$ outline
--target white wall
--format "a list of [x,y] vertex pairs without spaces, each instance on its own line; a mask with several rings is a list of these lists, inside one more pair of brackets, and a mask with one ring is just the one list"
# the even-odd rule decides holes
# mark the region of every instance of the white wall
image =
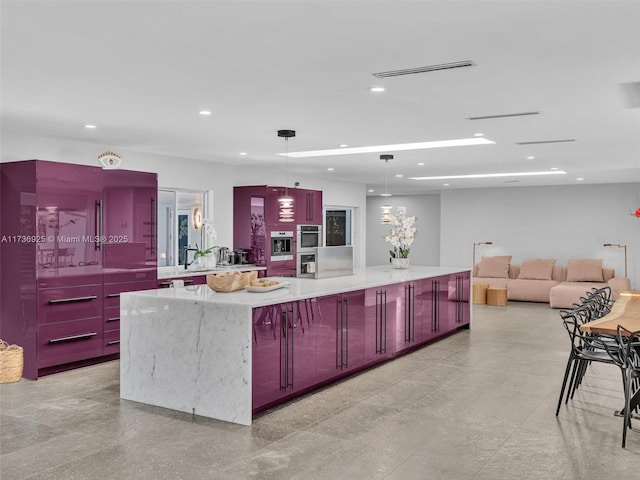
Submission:
[[388,263],[391,245],[384,241],[384,237],[390,230],[388,226],[381,224],[381,206],[387,203],[395,209],[399,206],[405,206],[407,210],[407,216],[416,216],[416,227],[418,232],[409,256],[411,263],[415,265],[431,265],[436,266],[440,265],[440,232],[441,214],[440,197],[437,193],[432,195],[400,196],[385,197],[375,196],[367,197],[367,266],[379,265]]
[[508,254],[513,256],[513,262],[518,263],[527,257],[554,258],[564,266],[570,258],[603,258],[604,265],[615,268],[616,274],[622,276],[624,272],[624,250],[620,248],[603,248],[604,243],[625,244],[628,250],[628,270],[633,288],[640,289],[640,219],[628,213],[640,207],[640,183],[620,184],[454,190],[443,191],[441,195],[442,218],[441,227],[441,265],[471,265],[473,242],[492,241],[493,245],[476,247],[476,260],[483,255]]
[[[109,146],[3,132],[2,147],[0,162],[33,159],[49,160],[70,163],[99,166],[98,155],[109,150],[116,150],[123,160],[120,168],[158,173],[159,186],[170,188],[214,191],[214,222],[218,233],[217,244],[232,246],[233,232],[233,187],[239,185],[284,185],[283,172],[272,168],[252,168],[240,167],[236,168],[218,163],[150,154],[126,150]],[[324,205],[351,207],[355,208],[354,263],[355,267],[364,266],[366,229],[365,216],[361,213],[366,210],[366,185],[295,175],[295,181],[299,181],[301,188],[323,190],[323,201]],[[291,179],[293,174],[287,173],[286,178]]]

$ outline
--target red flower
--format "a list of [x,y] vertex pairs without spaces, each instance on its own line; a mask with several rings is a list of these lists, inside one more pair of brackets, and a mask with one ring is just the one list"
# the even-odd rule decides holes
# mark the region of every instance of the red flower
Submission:
[[634,215],[639,218],[640,218],[640,208],[639,208],[635,211]]

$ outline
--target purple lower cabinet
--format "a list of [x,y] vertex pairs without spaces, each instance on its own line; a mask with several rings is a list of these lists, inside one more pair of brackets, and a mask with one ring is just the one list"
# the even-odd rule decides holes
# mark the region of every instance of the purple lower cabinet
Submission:
[[254,414],[258,413],[289,399],[311,388],[317,383],[316,368],[316,338],[314,326],[306,315],[300,301],[263,307],[253,309],[253,334],[252,409]]
[[397,309],[401,290],[397,285],[389,285],[365,290],[365,304],[364,308],[365,314],[365,359],[367,363],[377,363],[393,356],[395,352],[396,338]]
[[426,340],[428,336],[427,325],[427,320],[425,317],[425,306],[424,285],[424,281],[411,281],[398,285],[397,301],[399,302],[398,314],[396,326],[395,353],[401,353],[413,348]]
[[469,326],[470,320],[470,272],[460,272],[449,276],[447,284],[448,286],[446,294],[447,324],[450,331]]
[[343,375],[348,371],[360,368],[367,363],[366,352],[365,327],[365,290],[357,291],[317,298],[319,317],[317,332],[317,374],[320,381],[326,381]]

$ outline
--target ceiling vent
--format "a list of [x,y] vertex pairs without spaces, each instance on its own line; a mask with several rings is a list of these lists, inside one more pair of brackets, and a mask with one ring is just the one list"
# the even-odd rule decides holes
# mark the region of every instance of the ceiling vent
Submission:
[[506,114],[490,115],[484,116],[468,117],[468,120],[475,120],[494,119],[499,118],[516,117],[520,116],[537,115],[541,113],[538,111],[534,111],[532,112],[523,112]]
[[532,141],[520,142],[516,142],[517,145],[530,145],[543,144],[560,143],[573,142],[576,140],[574,139],[563,139],[559,140],[550,140]]
[[435,71],[466,67],[474,66],[474,63],[470,61],[459,61],[461,62],[456,62],[413,68],[398,70],[375,73],[372,75],[378,78],[386,78],[414,74],[431,72]]

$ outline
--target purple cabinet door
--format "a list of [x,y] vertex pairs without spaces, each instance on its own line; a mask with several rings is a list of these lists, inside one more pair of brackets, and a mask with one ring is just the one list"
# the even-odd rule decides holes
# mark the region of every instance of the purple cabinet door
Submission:
[[365,323],[365,290],[317,298],[320,319],[317,330],[317,362],[318,376],[321,381],[326,381],[339,376],[350,370],[356,369],[367,363],[366,356]]
[[425,301],[422,281],[401,283],[397,298],[400,304],[398,309],[399,313],[396,325],[396,346],[395,351],[398,353],[411,349],[420,343],[425,340],[427,334],[426,330],[425,315]]
[[373,363],[382,361],[393,356],[395,349],[396,321],[399,291],[396,285],[385,286],[365,290],[365,355],[367,363]]
[[253,412],[258,413],[280,402],[293,397],[317,383],[316,366],[316,337],[313,325],[304,314],[299,301],[254,309],[253,318],[253,396]]
[[448,277],[446,299],[444,297],[444,292],[442,301],[446,305],[447,315],[447,322],[448,330],[451,331],[469,325],[470,319],[470,272],[461,272],[453,274]]
[[105,283],[111,283],[155,279],[157,262],[157,235],[156,224],[157,210],[157,174],[122,170],[104,170],[103,185],[104,189],[102,211],[103,235],[104,239],[103,248],[105,275]]
[[36,257],[38,278],[54,276],[59,280],[59,284],[65,284],[64,278],[69,278],[68,284],[82,283],[82,271],[99,269],[102,264],[102,248],[100,219],[102,202],[102,168],[43,161],[38,160],[36,170],[37,233],[45,241],[39,242]]
[[322,202],[322,192],[320,191],[304,189],[296,189],[295,196],[295,201],[296,223],[300,224],[323,225],[322,211],[323,209]]
[[[271,230],[282,230],[294,228],[296,223],[299,223],[296,213],[296,207],[297,201],[295,188],[291,188],[269,186],[265,187],[267,191],[265,203],[265,214],[267,224],[271,226]],[[289,218],[285,219],[281,219],[279,214],[282,202],[280,200],[286,197],[292,200],[292,209],[293,215]]]

